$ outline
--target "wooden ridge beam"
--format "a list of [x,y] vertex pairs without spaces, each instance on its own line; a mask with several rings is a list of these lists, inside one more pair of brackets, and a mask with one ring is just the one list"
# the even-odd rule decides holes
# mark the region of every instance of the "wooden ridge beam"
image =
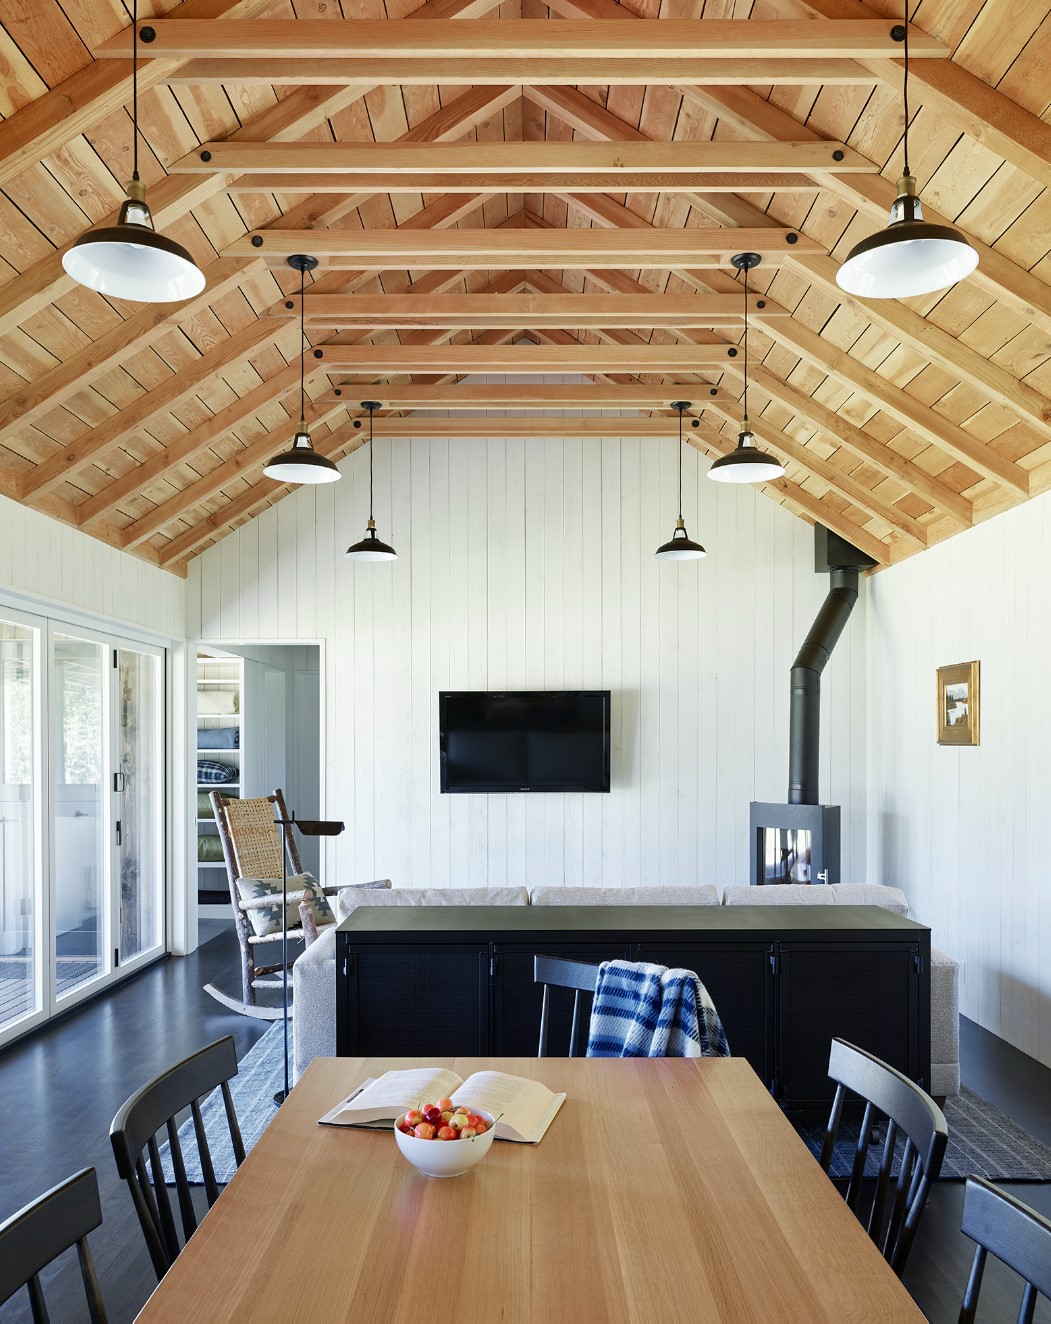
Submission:
[[762,253],[771,265],[781,264],[791,252],[823,252],[818,244],[789,229],[724,230],[720,228],[662,229],[647,227],[645,233],[591,230],[500,229],[486,230],[459,229],[443,232],[301,230],[278,228],[253,231],[224,250],[234,256],[260,256],[271,262],[282,262],[291,254],[308,250],[325,268],[344,266],[367,270],[456,267],[464,270],[513,267],[582,269],[594,264],[631,269],[643,267],[729,267],[731,255],[746,249]]
[[[704,192],[743,192],[815,193],[823,186],[804,173],[687,173],[665,174],[649,171],[617,171],[579,176],[572,173],[543,173],[500,171],[486,172],[483,187],[491,193],[547,193],[562,188],[581,192],[675,193],[685,190]],[[232,195],[248,194],[349,193],[355,190],[394,194],[476,192],[480,184],[465,175],[429,173],[386,174],[381,171],[356,175],[326,174],[307,176],[298,174],[268,173],[240,175],[226,183],[225,192]]]
[[[757,77],[754,59],[713,60],[682,52],[661,60],[646,56],[613,61],[581,55],[568,59],[548,56],[539,61],[534,57],[454,58],[442,61],[439,69],[433,61],[424,62],[411,57],[369,59],[368,66],[369,85],[427,86],[439,83],[455,86],[481,86],[494,83],[524,83],[541,78],[548,84],[605,86],[664,85],[702,81],[709,85],[741,85]],[[163,81],[173,85],[246,85],[301,82],[304,64],[300,58],[271,57],[255,59],[233,57],[222,62],[209,59],[190,60],[176,67]],[[764,84],[823,87],[830,86],[872,85],[875,76],[858,61],[843,58],[829,57],[809,59],[763,59],[761,80]],[[310,78],[315,85],[347,85],[362,80],[357,66],[343,59],[311,59]]]
[[399,346],[380,345],[325,346],[323,364],[326,371],[380,376],[391,373],[442,372],[467,374],[493,372],[527,376],[534,373],[647,372],[668,373],[718,370],[738,353],[736,347],[724,344],[655,346],[644,344],[632,347],[574,344],[573,348],[552,350],[529,344],[487,347],[470,344]]
[[[593,295],[570,293],[550,295],[524,294],[467,294],[447,295],[424,302],[414,295],[312,295],[306,302],[306,324],[326,327],[409,328],[519,328],[533,324],[575,328],[600,326],[657,327],[689,327],[739,326],[743,319],[746,300],[730,295]],[[767,313],[767,300],[761,294],[748,297],[748,312],[751,317],[788,316],[788,310],[779,308]],[[289,320],[299,317],[298,306],[288,309],[283,302],[267,316]]]
[[[474,21],[466,25],[437,20],[423,24],[411,17],[395,21],[364,19],[255,19],[251,22],[150,19],[139,25],[155,34],[141,47],[154,59],[190,58],[226,61],[237,58],[378,60],[398,56],[415,60],[492,59],[515,56],[542,61],[545,57],[602,59],[613,62],[648,57],[659,60],[674,59],[686,51],[713,61],[811,59],[818,55],[850,59],[899,56],[902,45],[891,36],[891,23],[884,19],[811,22],[794,20],[638,19],[628,40],[620,24],[597,21],[515,19]],[[950,54],[943,44],[914,25],[909,28],[910,56],[915,59],[946,59]],[[99,58],[127,58],[132,44],[130,30],[99,44],[94,51]]]
[[696,142],[520,142],[469,141],[454,143],[404,141],[363,143],[210,142],[172,164],[169,173],[210,174],[270,171],[311,176],[332,173],[342,175],[434,172],[467,176],[475,189],[485,186],[487,174],[514,171],[575,176],[614,174],[674,175],[701,172],[742,174],[777,171],[799,172],[822,171],[878,173],[874,164],[839,142],[784,143]]

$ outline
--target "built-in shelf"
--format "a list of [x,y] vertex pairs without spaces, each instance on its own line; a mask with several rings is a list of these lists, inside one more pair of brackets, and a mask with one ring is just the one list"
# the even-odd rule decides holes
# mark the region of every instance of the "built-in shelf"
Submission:
[[[230,691],[237,695],[234,712],[215,714],[200,711],[199,703],[196,719],[197,729],[234,728],[241,732],[238,748],[195,748],[195,761],[207,760],[243,770],[246,765],[242,759],[244,734],[244,664],[241,658],[198,655],[196,680],[198,695],[213,694],[217,691]],[[225,879],[221,880],[215,875],[226,868],[224,860],[197,860],[198,915],[221,913],[220,900],[226,896]],[[242,771],[237,780],[230,782],[197,782],[197,792],[218,791],[222,794],[240,794]],[[214,817],[198,815],[194,805],[195,834],[215,841],[217,828]]]

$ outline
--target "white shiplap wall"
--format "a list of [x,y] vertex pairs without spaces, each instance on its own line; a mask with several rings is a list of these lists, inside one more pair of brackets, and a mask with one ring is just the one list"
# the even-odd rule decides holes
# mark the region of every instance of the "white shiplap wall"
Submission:
[[[342,554],[363,532],[367,509],[367,457],[363,450],[342,463],[343,482],[301,490],[190,563],[187,634],[209,641],[321,640],[324,667],[325,815],[345,818],[348,831],[335,842],[328,868],[347,881],[390,875],[399,885],[729,883],[747,880],[749,800],[786,798],[789,666],[828,586],[814,571],[812,529],[761,495],[714,485],[702,477],[707,461],[687,453],[686,526],[710,551],[701,563],[661,564],[652,551],[670,536],[676,511],[676,445],[640,440],[383,441],[380,427],[375,459],[378,527],[401,553],[395,565],[354,565]],[[608,795],[441,796],[438,789],[437,696],[440,689],[552,689],[581,687],[613,690],[613,792]],[[846,877],[865,878],[864,600],[825,673],[822,795],[845,806]]]
[[[961,1011],[1045,1064],[1051,1064],[1051,885],[1048,844],[1051,821],[1051,705],[1047,700],[1046,666],[1051,644],[1046,568],[1051,561],[1051,495],[1041,496],[875,577],[870,583],[870,879],[903,887],[914,915],[932,926],[934,942],[962,961]],[[979,747],[943,747],[936,744],[936,667],[977,658],[981,662]]]
[[37,603],[52,604],[174,638],[182,638],[184,632],[185,584],[181,579],[16,502],[0,496],[0,591],[10,590]]

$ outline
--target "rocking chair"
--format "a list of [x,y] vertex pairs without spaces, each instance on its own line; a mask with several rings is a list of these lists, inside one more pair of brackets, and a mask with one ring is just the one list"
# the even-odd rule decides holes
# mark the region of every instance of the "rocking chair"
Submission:
[[[219,790],[209,793],[226,863],[230,896],[241,955],[242,1001],[209,983],[203,989],[230,1009],[258,1019],[280,1020],[284,1014],[281,1006],[262,1006],[257,1003],[256,989],[265,988],[282,989],[284,969],[280,960],[275,964],[256,964],[256,949],[282,941],[282,931],[257,936],[249,922],[248,911],[274,906],[274,896],[243,900],[236,886],[239,878],[282,879],[282,832],[277,820],[289,818],[282,791],[276,788],[272,795],[255,799],[225,798]],[[288,941],[303,941],[308,945],[319,935],[310,907],[304,903],[305,890],[287,892],[287,903],[299,903],[300,921],[288,926]],[[293,832],[287,832],[288,875],[304,872]],[[320,889],[328,897],[337,893],[336,887]],[[290,969],[295,958],[287,962]]]

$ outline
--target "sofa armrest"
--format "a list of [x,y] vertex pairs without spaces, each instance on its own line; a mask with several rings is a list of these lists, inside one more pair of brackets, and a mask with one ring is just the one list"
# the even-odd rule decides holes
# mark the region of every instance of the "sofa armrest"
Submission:
[[931,1093],[939,1097],[958,1094],[960,1086],[959,1054],[959,965],[955,959],[942,950],[931,947],[931,1048],[932,1070]]

